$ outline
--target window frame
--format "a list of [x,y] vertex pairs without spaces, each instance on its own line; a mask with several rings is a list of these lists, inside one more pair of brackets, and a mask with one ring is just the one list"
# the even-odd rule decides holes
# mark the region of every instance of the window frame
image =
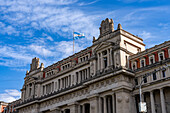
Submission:
[[[149,63],[150,65],[155,63],[155,57],[156,56],[152,55],[150,56],[149,57]],[[151,63],[151,58],[153,58],[153,63]]]
[[[166,60],[165,59],[164,52],[165,51],[162,51],[158,53],[158,55],[159,61]],[[163,59],[161,60],[160,55],[161,53],[163,57]]]
[[[146,66],[146,59],[145,58],[141,58],[140,61],[140,68],[142,68]],[[142,60],[144,64],[143,66],[142,64]]]

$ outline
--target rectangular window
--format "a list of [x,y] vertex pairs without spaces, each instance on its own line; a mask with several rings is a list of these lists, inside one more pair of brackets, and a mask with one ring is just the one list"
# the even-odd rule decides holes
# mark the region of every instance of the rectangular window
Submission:
[[164,60],[163,59],[163,53],[160,53],[159,56],[160,61]]
[[43,96],[45,93],[45,86],[43,86]]
[[58,88],[60,89],[61,88],[60,83],[60,78],[58,81]]
[[154,62],[153,57],[150,57],[150,64],[153,64]]
[[165,77],[166,77],[165,70],[162,71],[162,76]]
[[104,65],[106,69],[107,66],[107,57],[102,58],[104,59]]
[[78,83],[78,78],[79,80],[78,76],[79,78],[78,73],[77,71],[76,74],[76,83]]
[[135,78],[135,85],[138,85],[138,80],[139,79]]
[[144,81],[144,83],[147,83],[147,77],[143,77]]
[[156,74],[156,72],[154,72],[153,75],[153,80],[156,80],[157,79]]
[[141,60],[141,67],[142,67],[146,66],[144,64],[144,60]]

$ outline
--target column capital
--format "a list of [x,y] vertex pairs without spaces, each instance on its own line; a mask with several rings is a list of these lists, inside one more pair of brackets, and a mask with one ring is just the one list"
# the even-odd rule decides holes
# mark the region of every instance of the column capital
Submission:
[[99,96],[99,94],[97,93],[92,95],[91,95],[87,97],[89,99],[94,98],[98,98]]
[[51,108],[50,111],[59,110],[61,109],[58,107],[54,107],[56,108]]
[[78,105],[80,103],[76,102],[71,102],[73,103],[69,103],[68,106],[74,105]]

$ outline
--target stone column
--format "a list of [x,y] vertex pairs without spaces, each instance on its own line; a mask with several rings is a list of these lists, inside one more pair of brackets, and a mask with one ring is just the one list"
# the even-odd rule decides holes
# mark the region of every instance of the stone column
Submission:
[[35,94],[35,83],[36,82],[32,83],[32,89],[31,96],[34,96]]
[[164,93],[163,92],[163,88],[161,88],[160,91],[160,97],[161,103],[162,113],[166,113],[165,100]]
[[104,98],[103,96],[104,104],[104,113],[107,113],[107,106],[106,99],[107,101],[106,97],[107,99],[106,95]]
[[103,60],[103,56],[101,52],[101,69],[105,68],[104,67],[104,65],[102,64],[104,64]]
[[81,81],[81,74],[79,70],[78,75],[78,83],[82,82]]
[[112,97],[112,109],[113,113],[117,113],[114,111],[116,111],[115,104],[115,100],[116,102],[115,98],[115,94],[113,92]]
[[53,108],[55,109],[51,109],[50,112],[51,113],[61,113],[61,110],[58,108]]
[[[95,58],[94,63],[94,68],[93,72],[95,73],[93,73],[95,76],[97,68],[97,63],[95,62],[97,62]],[[98,65],[99,65],[99,64],[98,63]],[[90,71],[90,73],[91,73],[91,72]]]
[[155,104],[154,100],[153,91],[151,91],[150,94],[151,105],[151,109],[152,113],[156,113],[155,110]]
[[101,98],[99,96],[99,113],[102,113],[102,107]]
[[108,48],[107,51],[107,67],[110,66],[110,57],[109,59],[110,54]]
[[85,105],[82,105],[82,113],[85,113]]
[[90,76],[89,70],[90,70],[88,66],[87,71],[87,79],[91,77]]
[[100,70],[100,59],[99,52],[97,56],[98,56],[98,69],[96,70]]
[[99,107],[98,100],[98,94],[94,94],[96,95],[93,95],[89,97],[90,103],[90,113],[99,113],[99,109],[98,105]]
[[111,104],[111,98],[109,97],[106,99],[108,100],[107,103],[108,106],[107,107],[108,111],[107,109],[107,113],[111,113],[111,109],[112,109],[110,102]]
[[132,97],[131,91],[133,91],[125,88],[119,88],[121,89],[117,89],[116,92],[114,89],[114,91],[116,95],[116,100],[115,98],[116,102],[116,113],[134,113],[132,110],[133,107],[136,107],[131,103]]
[[59,89],[63,89],[64,85],[64,78],[62,78],[61,81],[61,88]]
[[113,59],[112,48],[110,50],[110,65],[113,65]]

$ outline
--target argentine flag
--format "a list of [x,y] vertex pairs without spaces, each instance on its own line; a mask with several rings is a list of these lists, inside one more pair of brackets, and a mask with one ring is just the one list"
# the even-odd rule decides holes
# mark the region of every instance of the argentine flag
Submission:
[[85,37],[83,33],[82,33],[74,32],[73,35],[74,39],[86,38]]

